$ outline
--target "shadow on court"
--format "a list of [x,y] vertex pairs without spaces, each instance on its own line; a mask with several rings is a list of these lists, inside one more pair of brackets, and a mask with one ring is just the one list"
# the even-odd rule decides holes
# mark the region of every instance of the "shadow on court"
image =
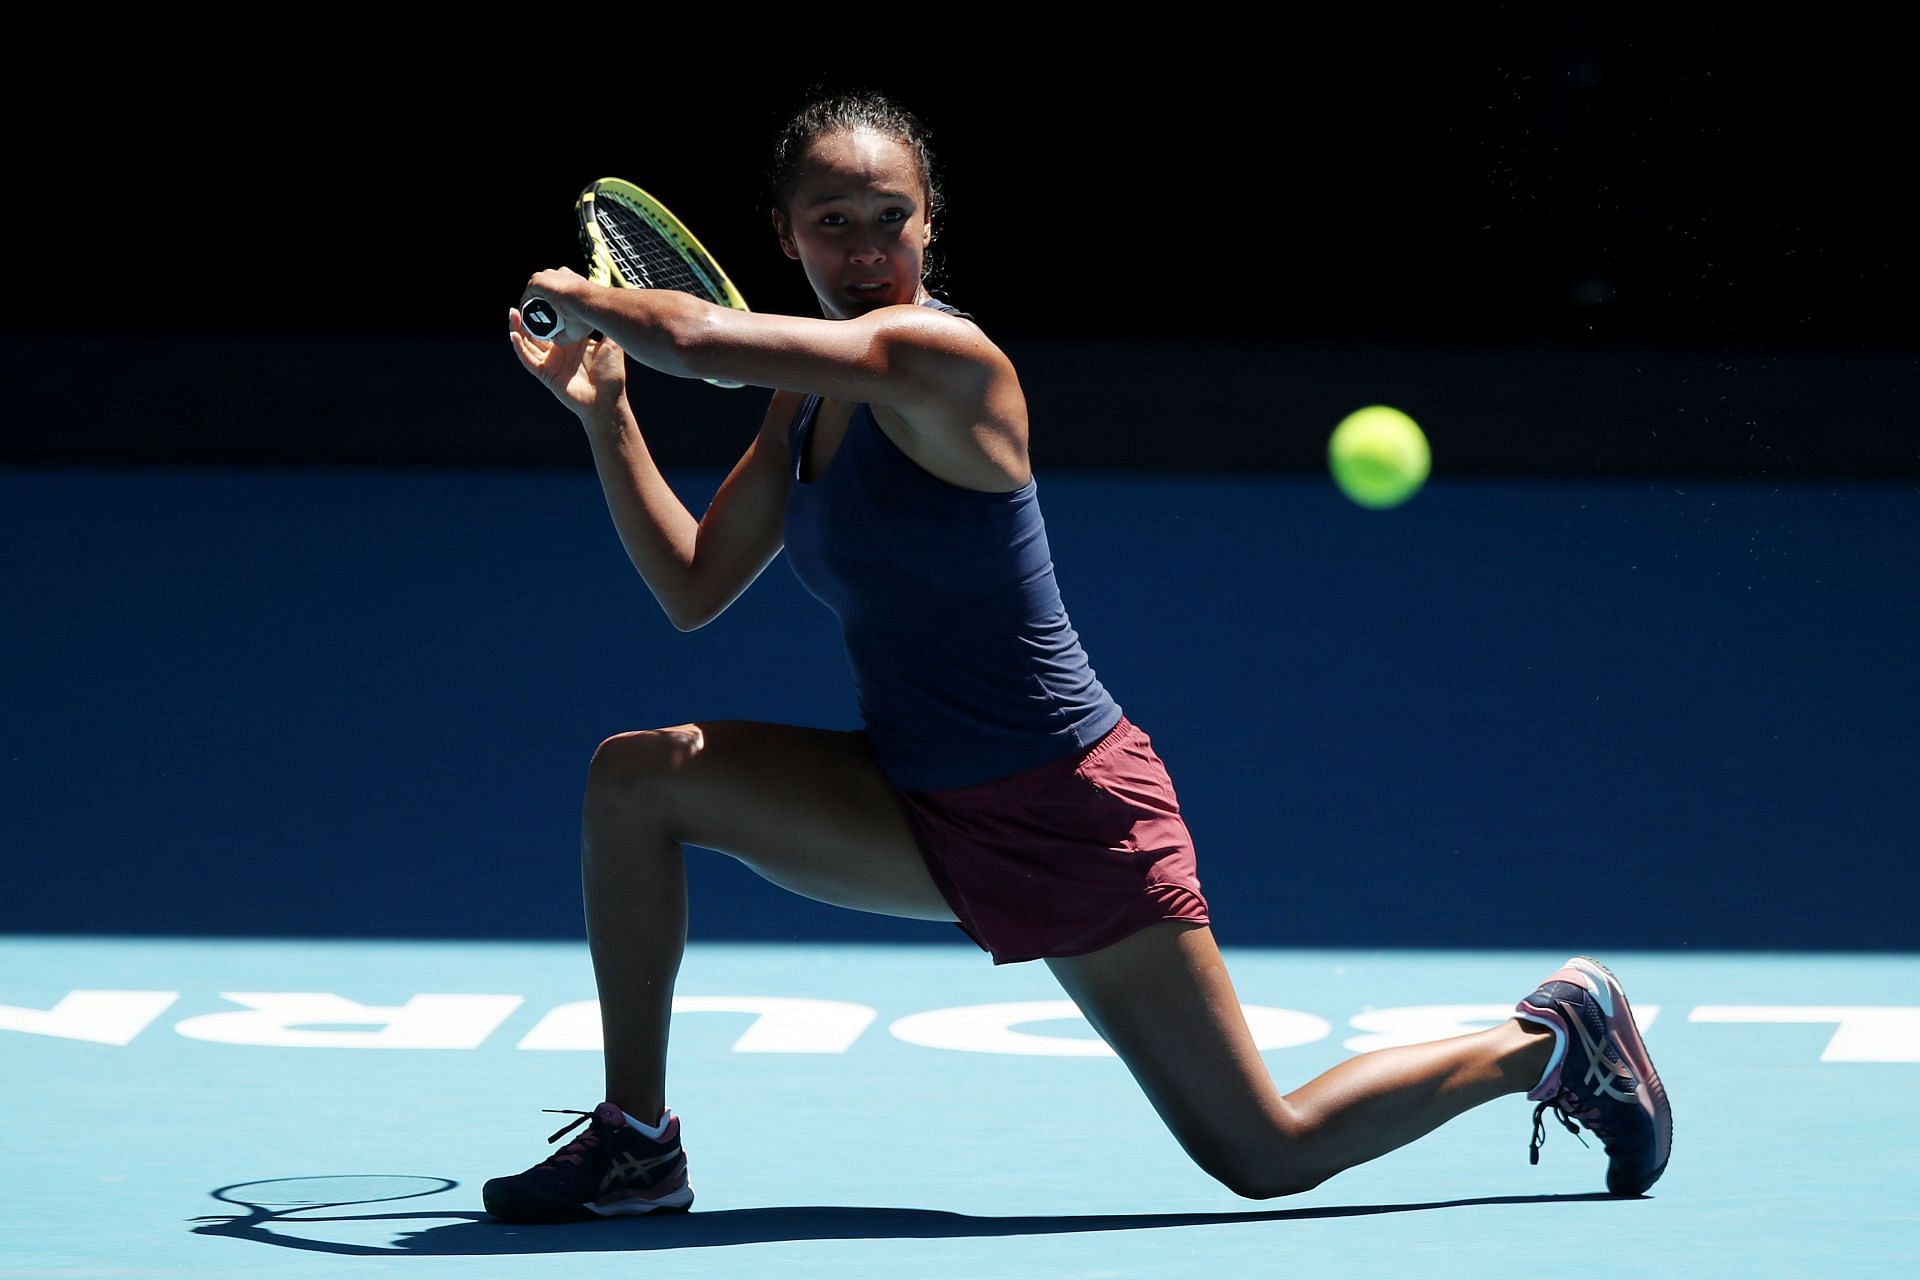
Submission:
[[[1356,1217],[1490,1206],[1608,1201],[1622,1198],[1598,1192],[1577,1194],[1493,1196],[1406,1204],[1333,1206],[1248,1212],[982,1217],[938,1210],[859,1206],[792,1206],[700,1212],[646,1218],[532,1226],[500,1223],[476,1212],[406,1213],[312,1217],[249,1214],[201,1221],[193,1233],[239,1239],[295,1250],[355,1256],[452,1256],[655,1251],[785,1242],[866,1239],[942,1239],[1070,1234]],[[444,1224],[401,1233],[393,1246],[383,1247],[288,1235],[267,1228],[274,1223],[290,1228],[436,1221]]]

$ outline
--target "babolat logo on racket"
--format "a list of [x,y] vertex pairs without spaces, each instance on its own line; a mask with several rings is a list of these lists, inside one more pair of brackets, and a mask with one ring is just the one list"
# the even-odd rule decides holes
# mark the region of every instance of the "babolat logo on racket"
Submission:
[[559,319],[556,311],[543,299],[534,299],[529,301],[523,314],[523,318],[529,331],[539,337],[545,337],[553,333],[559,327]]

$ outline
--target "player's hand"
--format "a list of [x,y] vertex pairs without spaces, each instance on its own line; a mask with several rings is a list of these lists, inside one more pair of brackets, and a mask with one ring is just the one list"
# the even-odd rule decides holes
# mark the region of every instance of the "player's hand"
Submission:
[[594,326],[580,315],[577,305],[593,286],[591,281],[572,270],[564,267],[537,272],[531,276],[523,290],[520,307],[524,311],[529,300],[537,297],[545,300],[559,316],[562,328],[550,337],[552,341],[571,342],[585,336]]
[[526,294],[542,294],[558,301],[571,297],[576,297],[592,286],[592,281],[567,266],[537,272],[529,278],[526,288]]
[[625,393],[625,365],[623,349],[606,337],[588,337],[581,341],[552,342],[539,339],[528,333],[518,307],[509,310],[509,339],[524,367],[585,422],[589,417],[609,413],[621,402]]

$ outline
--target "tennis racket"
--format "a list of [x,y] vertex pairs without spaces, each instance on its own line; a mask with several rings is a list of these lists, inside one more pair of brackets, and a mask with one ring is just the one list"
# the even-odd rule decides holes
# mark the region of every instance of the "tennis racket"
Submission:
[[[589,265],[588,278],[599,284],[628,288],[664,288],[684,292],[712,303],[743,311],[749,310],[743,297],[699,241],[672,212],[640,187],[617,178],[601,178],[582,191],[576,202],[581,247]],[[534,337],[550,340],[559,334],[563,324],[559,311],[547,300],[536,296],[527,299],[521,309],[523,324]],[[743,383],[709,378],[709,384],[737,389]]]

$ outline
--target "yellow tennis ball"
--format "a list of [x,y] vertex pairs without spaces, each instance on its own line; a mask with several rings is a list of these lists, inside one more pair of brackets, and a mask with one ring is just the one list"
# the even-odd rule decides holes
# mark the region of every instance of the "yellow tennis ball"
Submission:
[[1337,484],[1349,499],[1363,506],[1376,509],[1396,506],[1416,494],[1430,473],[1431,459],[1429,443],[1418,425],[1403,412],[1382,404],[1359,409],[1341,421],[1332,433],[1328,448],[1330,468]]

